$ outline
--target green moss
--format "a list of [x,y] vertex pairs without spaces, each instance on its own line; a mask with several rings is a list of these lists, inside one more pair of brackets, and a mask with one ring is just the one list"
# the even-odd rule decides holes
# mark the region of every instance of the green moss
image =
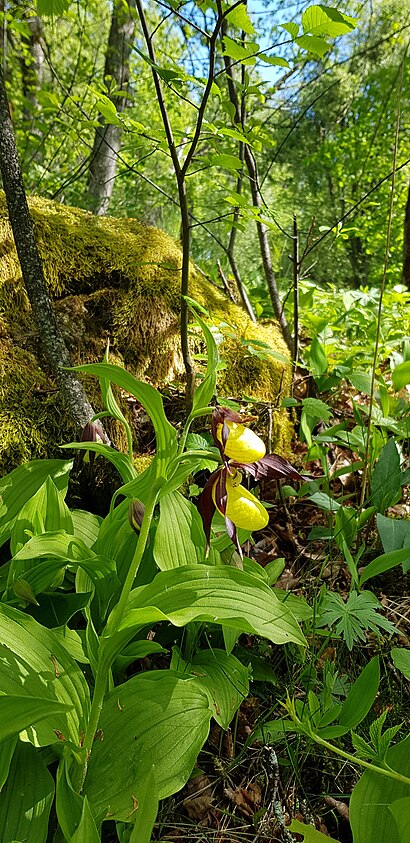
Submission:
[[[33,196],[29,202],[45,274],[73,363],[101,360],[109,337],[114,361],[124,365],[138,377],[147,379],[155,385],[168,383],[184,376],[179,346],[179,296],[181,253],[179,246],[166,233],[133,219],[103,218]],[[4,381],[0,389],[0,466],[7,469],[30,457],[54,453],[58,444],[74,437],[73,425],[41,356],[41,350],[24,287],[8,219],[4,195],[0,193],[0,371]],[[220,351],[227,364],[220,377],[219,392],[236,397],[246,394],[263,401],[276,402],[278,393],[288,394],[291,374],[290,367],[273,358],[259,360],[240,340],[261,339],[283,355],[287,351],[275,324],[254,326],[241,309],[192,267],[189,293],[211,313],[215,325],[223,325],[224,339]],[[276,446],[283,454],[289,451],[290,426],[286,414],[276,413]],[[91,401],[98,407],[98,384],[86,379]],[[198,350],[204,342],[197,333],[192,346]],[[123,446],[123,435],[114,427],[114,439]]]

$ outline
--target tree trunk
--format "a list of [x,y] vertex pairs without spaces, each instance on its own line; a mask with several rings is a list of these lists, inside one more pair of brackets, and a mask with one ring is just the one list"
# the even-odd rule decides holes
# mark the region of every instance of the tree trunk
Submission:
[[404,230],[403,251],[403,264],[402,281],[410,291],[410,183],[409,185],[408,194],[405,212]]
[[[273,309],[284,339],[291,354],[293,353],[293,345],[292,338],[281,303],[271,256],[268,234],[268,229],[264,222],[259,218],[256,222],[259,244],[265,278],[269,292]],[[262,212],[263,206],[263,200],[259,185],[257,166],[253,155],[248,145],[244,145],[244,157],[250,181],[250,185],[253,204]],[[236,111],[233,120],[234,124],[241,123],[240,116],[241,112],[238,94],[233,72],[233,62],[225,53],[224,60],[229,98]],[[226,34],[226,29],[222,28],[222,35]]]
[[[135,22],[130,10],[135,8],[135,0],[128,0],[128,4],[124,4],[121,0],[115,0],[105,61],[104,78],[108,87],[114,87],[113,93],[110,98],[116,108],[117,113],[121,113],[127,105],[126,93],[129,84],[130,68],[129,62],[134,38]],[[98,215],[106,215],[108,211],[116,174],[118,154],[121,148],[122,127],[118,125],[107,124],[104,117],[100,115],[98,128],[96,128],[89,172],[87,206]],[[118,96],[116,90],[121,92]]]
[[72,372],[63,371],[62,367],[71,366],[68,352],[64,340],[57,324],[55,315],[50,299],[37,246],[24,188],[13,128],[10,116],[4,81],[3,67],[0,62],[0,167],[10,220],[25,287],[30,301],[34,318],[47,362],[55,373],[58,384],[65,397],[75,420],[82,427],[90,420],[94,413],[81,384]]

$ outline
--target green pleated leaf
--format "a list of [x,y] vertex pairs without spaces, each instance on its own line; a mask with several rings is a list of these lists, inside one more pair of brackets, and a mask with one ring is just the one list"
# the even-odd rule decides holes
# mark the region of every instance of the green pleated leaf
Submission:
[[[195,318],[201,329],[205,337],[207,349],[207,365],[205,374],[202,382],[195,392],[193,402],[193,411],[207,407],[215,393],[217,373],[219,358],[217,346],[213,334],[203,320],[195,313]],[[236,12],[243,8],[246,16],[246,10],[244,6],[242,7],[237,7]]]
[[249,692],[249,670],[234,655],[228,655],[224,650],[214,649],[199,652],[191,663],[186,663],[178,652],[173,656],[172,667],[178,671],[195,676],[200,686],[209,696],[211,710],[214,718],[221,727],[227,730],[237,710]]
[[78,746],[89,710],[89,690],[84,677],[79,667],[63,646],[59,637],[39,624],[31,617],[4,604],[0,607],[0,690],[3,694],[28,698],[43,698],[46,702],[55,701],[71,707],[69,710],[51,715],[28,730],[29,739],[42,746],[65,740],[69,740]]
[[397,392],[402,389],[410,383],[410,360],[408,360],[402,363],[401,363],[394,368],[392,374],[392,379],[394,388]]
[[150,385],[136,379],[128,372],[120,367],[106,363],[88,364],[74,368],[77,371],[82,371],[110,381],[131,394],[140,402],[152,420],[156,435],[156,447],[159,466],[158,477],[162,472],[162,465],[175,455],[177,446],[176,430],[168,421],[164,411],[162,398],[157,390]]
[[73,532],[75,537],[81,539],[87,547],[91,548],[98,538],[99,529],[103,520],[101,517],[84,510],[74,509],[76,510],[71,510],[71,514],[73,525]]
[[11,736],[12,737],[2,741],[0,755],[0,792],[1,792],[9,774],[10,767],[14,752],[18,742],[18,735]]
[[[385,841],[389,843],[407,843],[408,838],[402,837],[390,806],[398,800],[410,798],[410,785],[369,770],[366,770],[353,790],[350,801],[350,820],[354,843],[375,843],[375,841]],[[410,735],[408,737],[388,750],[386,756],[386,762],[391,768],[410,778]]]
[[57,489],[65,493],[67,489],[69,473],[72,467],[72,461],[58,460],[34,460],[17,468],[0,480],[0,545],[10,538],[12,523],[22,508],[46,481],[47,477],[51,477]]
[[185,680],[173,672],[160,670],[147,675],[136,676],[110,693],[104,701],[99,725],[103,739],[94,743],[84,787],[84,793],[96,811],[104,810],[111,819],[132,821],[137,812],[139,800],[143,800],[146,789],[146,781],[154,764],[158,798],[164,798],[180,790],[190,776],[198,754],[208,735],[211,713],[209,709],[208,697],[194,680]]
[[123,624],[127,624],[127,616],[141,608],[153,606],[176,625],[181,626],[192,620],[201,620],[220,623],[245,631],[258,634],[276,643],[285,643],[292,641],[304,645],[305,639],[293,615],[286,605],[279,601],[271,589],[261,580],[239,569],[231,568],[227,566],[215,567],[201,565],[187,567],[159,573],[150,584],[132,592],[129,599]]
[[52,778],[39,754],[31,744],[19,742],[15,751],[6,783],[0,795],[0,843],[11,843],[11,841],[32,841],[36,843],[45,843],[48,831],[49,816],[54,794],[54,783]]
[[389,806],[389,809],[395,820],[400,843],[409,843],[410,839],[410,795],[392,802]]
[[101,837],[99,832],[87,797],[84,796],[81,816],[79,824],[71,838],[70,843],[101,843]]
[[56,810],[58,822],[65,839],[70,842],[80,824],[82,816],[84,798],[73,789],[67,767],[69,762],[67,757],[63,756],[60,761],[57,771],[56,780]]
[[162,571],[201,562],[205,559],[205,536],[200,515],[196,507],[179,492],[175,491],[161,498],[159,520],[155,536],[153,553],[156,563]]
[[153,765],[144,782],[139,789],[139,796],[135,822],[131,835],[129,839],[129,843],[151,843],[151,836],[157,815],[159,802],[155,778],[155,768]]
[[58,490],[51,478],[47,477],[45,482],[23,507],[20,511],[13,528],[11,539],[11,552],[13,556],[26,544],[30,537],[44,533],[62,530],[73,535],[73,523],[70,511],[64,501],[64,494]]
[[370,710],[373,704],[377,694],[380,680],[380,670],[379,659],[376,655],[369,662],[361,672],[359,676],[353,684],[342,707],[339,720],[340,724],[345,727],[347,731],[356,727],[366,716]]
[[6,695],[8,696],[0,696],[0,741],[3,741],[24,730],[36,723],[44,719],[52,717],[56,713],[65,712],[73,707],[53,700],[48,700],[44,698],[29,697]]
[[103,443],[90,441],[88,442],[72,442],[59,447],[72,450],[75,449],[85,451],[91,451],[97,455],[105,457],[116,469],[120,475],[123,482],[126,483],[135,478],[137,473],[132,464],[128,456]]

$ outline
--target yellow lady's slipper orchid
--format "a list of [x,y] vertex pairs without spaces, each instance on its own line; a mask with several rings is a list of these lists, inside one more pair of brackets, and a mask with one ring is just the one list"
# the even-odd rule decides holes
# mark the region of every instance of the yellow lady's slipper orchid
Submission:
[[[228,458],[240,463],[252,463],[262,458],[266,454],[266,449],[262,439],[249,428],[242,424],[226,420],[225,423],[229,430],[229,435],[224,448],[224,453]],[[222,424],[218,424],[217,429],[217,438],[222,444]]]
[[[232,475],[227,473],[225,478],[226,488],[226,510],[223,514],[233,522],[234,526],[252,531],[260,530],[267,526],[269,519],[268,513],[266,509],[254,495],[241,485],[242,476],[240,472],[236,472]],[[221,511],[215,496],[216,483],[213,490],[213,500],[217,509]]]

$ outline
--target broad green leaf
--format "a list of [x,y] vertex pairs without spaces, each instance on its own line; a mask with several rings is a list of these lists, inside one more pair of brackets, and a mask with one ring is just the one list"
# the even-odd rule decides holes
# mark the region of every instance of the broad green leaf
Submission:
[[197,508],[178,491],[174,491],[161,499],[159,521],[155,535],[153,552],[155,560],[159,568],[163,571],[182,566],[191,565],[205,560],[205,537],[200,516]]
[[152,583],[131,592],[122,625],[124,629],[137,622],[139,613],[148,615],[147,608],[151,607],[158,618],[169,619],[175,626],[182,626],[194,619],[218,623],[248,632],[258,634],[276,643],[285,643],[291,641],[304,645],[305,639],[293,615],[262,580],[240,570],[226,566],[212,567],[201,565],[183,567],[157,574]]
[[104,737],[103,741],[95,741],[84,786],[84,792],[96,810],[105,812],[112,819],[132,821],[136,812],[140,796],[144,796],[146,779],[154,765],[158,798],[164,798],[178,791],[189,778],[199,752],[207,738],[211,714],[207,696],[195,680],[185,680],[173,672],[160,670],[136,676],[107,695],[103,705],[99,726]]
[[83,800],[80,822],[71,838],[70,843],[101,843],[101,836],[97,829],[96,823],[87,797],[85,796]]
[[74,659],[82,664],[87,664],[89,660],[85,654],[83,647],[83,642],[81,637],[77,631],[69,628],[65,625],[53,629],[54,635],[58,637],[67,651]]
[[[50,629],[64,627],[75,614],[85,608],[93,597],[92,591],[78,594],[72,593],[64,593],[56,591],[55,592],[42,594],[37,593],[37,605],[26,610],[32,617],[44,626]],[[72,632],[76,634],[74,630]]]
[[314,377],[317,377],[324,374],[328,368],[328,362],[324,348],[318,339],[315,336],[312,340],[308,356],[309,366]]
[[30,744],[18,742],[11,764],[6,784],[0,794],[0,840],[4,843],[12,841],[32,841],[36,843],[45,843],[47,837],[50,811],[54,795],[54,784],[53,779],[38,752]]
[[61,829],[66,840],[70,841],[81,821],[84,800],[82,796],[73,789],[68,771],[69,760],[67,756],[63,756],[60,760],[56,777],[56,810],[58,822]]
[[165,416],[162,399],[158,391],[150,385],[138,380],[125,370],[112,364],[102,363],[98,364],[87,364],[83,366],[75,367],[75,371],[81,371],[109,380],[135,397],[142,405],[152,420],[156,435],[157,456],[158,464],[158,476],[164,473],[163,468],[166,464],[176,453],[177,443],[176,430],[169,422]]
[[186,663],[178,652],[173,656],[172,667],[179,672],[193,675],[209,697],[211,710],[214,718],[221,727],[227,730],[237,710],[249,692],[249,670],[233,654],[228,655],[224,650],[214,649],[199,652],[191,663]]
[[[205,337],[207,349],[207,365],[205,375],[203,381],[195,391],[193,402],[193,411],[207,407],[215,393],[217,373],[217,369],[219,358],[217,346],[213,334],[203,320],[195,313],[195,317]],[[246,11],[245,7],[239,6],[236,11],[243,8]]]
[[112,124],[119,126],[123,125],[118,115],[117,110],[113,102],[107,96],[100,94],[98,100],[96,104],[99,112],[104,118],[106,122]]
[[74,537],[81,539],[90,549],[94,544],[98,537],[99,529],[103,520],[101,517],[90,512],[83,510],[76,509],[71,511],[71,515],[73,523],[73,527]]
[[248,34],[253,35],[255,31],[254,27],[249,17],[245,2],[233,8],[226,16],[228,23]]
[[211,162],[213,166],[221,167],[225,169],[232,170],[237,170],[242,169],[243,163],[238,156],[226,153],[222,153],[220,154],[216,154],[211,156]]
[[375,559],[366,566],[362,572],[359,582],[359,587],[360,587],[371,578],[376,576],[401,564],[406,571],[410,563],[410,547],[399,550],[392,551],[389,553],[383,554]]
[[335,839],[318,831],[314,826],[303,823],[294,818],[289,827],[289,831],[303,836],[304,843],[338,843]]
[[406,678],[406,679],[410,681],[410,651],[402,648],[393,648],[391,651],[391,655],[394,665]]
[[224,36],[223,43],[224,54],[235,60],[247,65],[253,65],[257,62],[254,53],[258,51],[258,46],[255,44],[250,44],[245,47],[238,43],[234,40],[227,36]]
[[[375,843],[375,841],[385,841],[389,843],[403,843],[403,839],[400,837],[396,822],[389,808],[391,804],[401,799],[410,797],[410,785],[369,770],[366,770],[353,790],[350,801],[350,820],[354,843]],[[386,756],[387,764],[393,769],[410,778],[410,735],[402,741],[388,750]]]
[[313,35],[306,34],[296,38],[295,41],[301,48],[306,50],[322,58],[329,49],[329,45],[326,40],[317,36]]
[[359,370],[355,370],[347,376],[348,381],[359,391],[369,395],[371,394],[372,384],[372,377],[370,373],[363,371]]
[[355,728],[366,716],[370,710],[376,697],[380,680],[380,670],[379,659],[376,655],[369,662],[361,672],[359,676],[352,686],[342,707],[339,719],[340,725],[346,727],[346,731]]
[[40,698],[24,696],[14,696],[9,694],[0,697],[0,742],[6,740],[42,720],[52,718],[54,714],[64,713],[73,707],[53,700],[48,700],[43,697]]
[[0,755],[0,794],[3,789],[5,783],[9,774],[10,767],[16,746],[19,740],[18,735],[11,736],[12,737],[2,741]]
[[22,508],[38,490],[50,475],[54,483],[59,490],[66,492],[68,483],[68,476],[73,464],[71,460],[35,460],[20,466],[0,480],[0,545],[11,536],[11,524]]
[[397,446],[393,437],[387,441],[382,450],[371,477],[371,504],[375,506],[382,515],[388,507],[396,503],[401,498],[401,481],[400,458]]
[[[35,536],[27,542],[14,558],[13,561],[33,560],[31,567],[24,571],[23,581],[32,588],[35,594],[45,591],[53,582],[57,574],[62,571],[69,565],[75,569],[79,568],[85,571],[93,582],[110,576],[115,570],[115,563],[111,560],[98,556],[79,539],[62,532],[56,532]],[[44,560],[42,561],[34,564],[34,560]],[[9,586],[13,583],[10,576]]]
[[355,19],[341,13],[338,10],[319,5],[312,5],[307,8],[302,16],[302,24],[304,32],[312,35],[321,36],[328,36],[334,38],[349,32],[355,27]]
[[51,478],[47,477],[45,481],[35,494],[26,503],[20,511],[14,525],[11,537],[11,553],[14,557],[32,535],[62,530],[73,535],[73,523],[71,514],[64,500],[64,493],[59,491]]
[[129,843],[151,843],[151,836],[158,810],[159,803],[155,778],[155,768],[152,766],[139,790],[139,795],[138,804],[134,826],[131,835],[129,839]]
[[377,527],[385,553],[389,553],[392,551],[401,549],[405,547],[410,547],[410,521],[406,519],[389,518],[384,516],[379,513],[377,516]]
[[81,734],[84,729],[89,709],[89,691],[84,676],[76,663],[63,646],[60,638],[37,623],[34,619],[19,611],[3,604],[0,611],[0,692],[16,696],[42,698],[72,706],[67,712],[53,715],[38,724],[35,729],[29,729],[29,739],[40,745],[45,745],[68,739],[78,746]]
[[397,828],[398,836],[400,843],[409,843],[410,839],[410,796],[409,796],[396,800],[389,805],[389,810],[392,814],[395,820]]
[[282,24],[281,27],[291,34],[292,38],[294,38],[298,35],[299,28],[298,24],[294,22],[290,22],[288,23]]
[[265,54],[260,54],[258,57],[259,60],[270,65],[275,66],[285,67],[289,67],[289,62],[283,58],[278,56],[269,56]]
[[37,12],[39,16],[50,17],[60,16],[65,14],[68,10],[71,4],[71,0],[37,0]]
[[[75,449],[85,451],[90,451],[108,459],[117,470],[120,475],[123,482],[126,483],[134,479],[137,473],[132,464],[128,456],[103,443],[89,441],[91,442],[73,442],[60,446],[63,448],[72,450]],[[94,364],[97,365],[104,365],[102,364]]]
[[392,374],[392,378],[394,389],[397,391],[399,391],[405,387],[410,383],[410,360],[408,360],[402,363],[401,363],[394,368]]

